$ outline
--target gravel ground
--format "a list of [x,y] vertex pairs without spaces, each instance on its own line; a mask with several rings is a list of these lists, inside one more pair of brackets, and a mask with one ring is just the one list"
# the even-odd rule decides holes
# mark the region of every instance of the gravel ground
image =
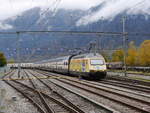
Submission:
[[[53,91],[51,91],[43,84],[38,80],[32,79],[34,80],[32,80],[38,90],[43,92],[50,96],[54,97],[56,99],[57,98],[58,100],[58,97],[51,92]],[[49,106],[57,113],[64,113],[62,112],[66,113],[69,113],[69,111],[68,111],[62,107],[51,100],[47,98],[45,98],[46,101]],[[32,77],[34,76],[29,73],[27,74],[31,77]],[[39,75],[35,73],[37,76]]]
[[81,97],[77,96],[77,95],[67,91],[62,88],[59,87],[50,82],[52,80],[45,80],[54,90],[61,94],[70,101],[80,108],[87,113],[105,113],[106,111],[101,108],[99,108],[99,107],[94,105],[88,101],[84,99]]
[[5,96],[4,94],[1,106],[5,109],[1,110],[4,112],[2,113],[39,113],[35,107],[26,99],[19,93],[15,90],[6,84],[5,82],[1,81],[0,80],[1,88],[1,89],[5,90]]
[[[79,96],[55,85],[52,82],[60,85],[79,93],[80,93],[102,104],[107,105],[112,108],[118,111],[121,111],[121,113],[138,113],[138,112],[125,106],[123,106],[115,102],[111,101],[108,99],[95,95],[91,93],[87,93],[87,92],[71,86],[61,82],[54,79],[42,79],[46,82],[52,87],[52,89],[63,95],[66,98],[72,102],[80,108],[87,113],[102,113],[106,112],[105,110],[93,104]],[[2,105],[1,103],[2,109],[4,106],[3,112],[6,113],[39,113],[35,107],[26,99],[19,93],[18,93],[4,82],[2,81],[0,81],[1,89],[3,89],[7,92],[6,93],[2,101]],[[47,89],[46,87],[41,84],[42,83],[37,82],[37,85],[41,87],[40,90],[48,93],[52,95],[50,91],[46,91]],[[21,82],[24,83],[28,85],[31,85],[28,80],[25,80]],[[13,76],[13,78],[17,78],[17,70],[16,72]],[[25,77],[25,74],[22,70],[21,72],[21,76]],[[111,72],[107,73],[113,75],[117,74],[118,76],[118,73],[114,73]],[[35,73],[36,76],[42,75],[41,74],[37,75],[39,74]],[[123,73],[119,73],[121,77],[122,75],[123,77]],[[52,108],[57,107],[56,104],[52,104],[55,106]],[[139,74],[134,76],[138,76],[139,78]],[[145,76],[148,77],[149,77],[150,80],[150,76]],[[60,110],[61,113],[61,109],[57,109]],[[127,75],[130,76],[130,74]],[[49,81],[53,81],[51,82]]]
[[[82,87],[86,86],[87,88],[86,83],[88,85],[95,86],[93,87],[99,88],[99,90],[104,89],[109,91],[116,92],[120,94],[128,96],[139,99],[149,102],[150,102],[149,98],[150,100],[150,96],[148,95],[143,95],[145,94],[141,95],[138,93],[132,92],[132,90],[124,90],[124,88],[109,86],[111,85],[107,85],[99,83],[94,83],[93,81],[93,85],[91,81],[91,84],[89,81],[88,83],[85,81],[80,81],[80,82],[78,80],[68,79],[70,80],[74,80],[72,81],[71,82],[75,81],[74,82],[74,84],[77,83],[78,85],[77,81],[78,82],[81,83],[79,82],[84,83],[85,85],[82,86],[81,84]],[[98,90],[96,91],[98,92]]]
[[142,97],[140,98],[148,97],[146,98],[150,98],[150,97],[149,93],[144,92],[131,89],[121,87],[113,85],[110,85],[106,83],[106,84],[100,82],[96,82],[88,81],[88,83],[92,83],[93,85],[100,86],[108,87],[109,88],[119,90],[125,92],[129,92],[127,93],[138,95]]
[[[119,94],[126,95],[126,96],[134,98],[139,99],[150,102],[149,100],[150,98],[136,95],[134,94],[129,93],[120,91],[119,90],[115,90],[111,88],[108,88],[94,85],[96,86],[94,87],[101,88],[99,89],[93,88],[88,86],[88,85],[86,82],[83,86],[83,84],[78,84],[81,82],[77,83],[77,81],[73,81],[75,82],[72,81],[69,81],[69,83],[72,83],[73,82],[73,84],[81,87],[85,89],[89,89],[95,92],[99,92],[99,94],[101,94],[109,96],[115,98],[117,98],[117,100],[121,100],[127,103],[132,103],[133,106],[134,104],[142,107],[143,108],[148,108],[150,107],[146,104],[142,104],[144,103],[138,101],[138,102],[134,100],[133,102],[130,98],[123,97],[125,96],[121,96],[114,94],[115,93],[119,93]],[[112,91],[110,92],[105,91],[101,90],[102,89],[110,91]],[[113,94],[110,93],[113,92],[115,92],[114,93],[111,93]],[[64,80],[62,81],[66,81],[66,80]],[[68,79],[67,81],[68,82]]]
[[60,82],[56,80],[51,80],[51,81],[56,83],[57,84],[62,85],[60,86],[65,86],[67,88],[79,93],[84,95],[98,102],[99,103],[101,103],[110,107],[116,110],[121,112],[122,113],[138,113],[138,112],[125,106],[123,106],[113,101],[111,101],[108,99],[104,98],[100,96],[95,95],[91,93],[87,93],[86,91],[76,88],[64,83]]
[[[121,111],[121,112],[136,112],[134,110],[124,107],[122,108],[122,107],[120,107],[121,108],[121,110],[120,109],[118,109],[119,107],[117,108],[117,110]],[[137,98],[140,98],[144,100],[144,99],[147,100],[148,99],[140,96],[136,96]],[[135,95],[132,94],[129,94],[134,97]],[[75,89],[75,88],[69,88],[69,89]],[[116,108],[116,106],[113,106],[113,108]],[[57,82],[59,81],[56,80]],[[122,100],[122,98],[120,98]],[[105,100],[107,100],[106,98]],[[120,106],[119,104],[118,106]],[[109,101],[108,102],[109,103]],[[113,102],[113,103],[115,103]],[[70,86],[69,86],[70,87]],[[111,90],[111,89],[110,89]],[[77,92],[77,91],[76,91]],[[83,91],[84,92],[84,91]],[[117,92],[118,92],[118,91]],[[120,92],[120,91],[119,91]],[[109,94],[108,94],[109,95]],[[127,94],[128,95],[128,94]],[[96,100],[96,99],[95,100]],[[111,102],[110,102],[111,103]],[[107,105],[107,104],[106,104]],[[109,105],[109,104],[108,105]],[[116,104],[117,105],[117,104]],[[111,105],[110,106],[111,106]],[[131,110],[131,111],[130,110]]]
[[[97,108],[99,107],[95,106],[91,103],[78,96],[63,89],[58,87],[52,83],[47,80],[44,79],[45,82],[49,84],[49,86],[51,86],[53,90],[54,90],[61,94],[70,101],[80,108],[87,113],[104,113],[104,109],[103,111],[102,108]],[[44,90],[45,87],[39,84],[41,88],[42,86]],[[51,95],[53,95],[52,92]],[[38,74],[35,75],[37,75],[38,77]],[[39,76],[40,74],[41,75],[40,73]]]

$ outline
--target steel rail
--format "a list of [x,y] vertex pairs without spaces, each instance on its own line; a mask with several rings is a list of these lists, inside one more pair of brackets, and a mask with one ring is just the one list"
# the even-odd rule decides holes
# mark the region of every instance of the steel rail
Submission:
[[12,70],[4,74],[4,76],[2,76],[1,80],[2,80],[6,77],[12,73],[15,73],[13,71],[15,70]]
[[[114,84],[112,82],[107,82],[106,84],[110,84],[110,85],[118,86],[118,87],[124,87],[124,88],[133,89],[133,90],[142,91],[146,93],[150,93],[150,88],[149,87],[144,87],[144,86],[136,86],[131,84],[126,84],[121,82],[117,84]],[[150,96],[144,95],[144,94],[137,94],[137,93],[134,93],[132,92],[132,94],[135,94],[140,96],[149,97]],[[92,82],[86,81],[88,83],[88,82],[95,85],[103,86],[99,84],[91,83]],[[104,85],[105,81],[101,81],[97,83],[103,83]],[[58,77],[54,77],[54,78],[58,78]],[[66,77],[64,77],[65,79],[67,79]],[[48,73],[47,73],[47,76],[48,76]],[[53,75],[56,75],[56,74],[53,74]],[[118,89],[115,89],[115,90],[118,90]],[[46,73],[44,72],[45,75]],[[62,76],[61,78],[63,78]],[[122,86],[121,84],[123,84]],[[121,89],[120,91],[122,91]],[[105,86],[105,87],[107,87]],[[39,72],[40,73],[40,72]],[[127,86],[126,85],[127,85]],[[129,85],[129,86],[128,86]],[[114,89],[114,88],[113,88]],[[125,92],[125,91],[124,91]],[[127,92],[127,91],[126,91]],[[131,93],[131,92],[130,92]]]
[[[62,103],[58,101],[52,97],[51,97],[44,93],[39,91],[24,84],[20,82],[13,80],[15,81],[10,81],[16,83],[27,88],[33,92],[37,92],[35,93],[41,92],[39,93],[43,94],[43,96],[48,98],[57,103],[58,104],[60,104],[65,108],[71,111],[71,113],[80,113],[73,110],[73,109],[68,107]],[[48,113],[42,109],[44,108],[41,108],[41,106],[35,102],[34,101],[33,99],[26,95],[24,95],[26,94],[22,92],[22,91],[15,87],[17,85],[13,85],[7,81],[6,80],[4,81],[8,83],[6,84],[8,84],[19,92],[25,97],[29,99],[34,105],[35,103],[35,106],[39,108],[42,113]]]
[[74,109],[67,105],[59,101],[48,95],[44,93],[40,92],[43,96],[45,96],[59,105],[60,105],[66,109],[73,113],[81,113],[79,112],[75,109]]
[[[32,80],[30,78],[29,80],[33,87],[34,88],[36,89],[41,101],[45,107],[47,111],[47,112],[51,113],[55,113],[53,109],[49,106],[44,97],[43,94],[42,94],[38,91],[36,86]],[[29,78],[28,72],[27,74],[25,71],[24,71],[27,77]]]
[[134,83],[138,83],[140,85],[150,86],[150,82],[146,82],[138,80],[125,77],[120,77],[116,76],[118,77],[113,76],[109,76],[108,78],[107,76],[107,79],[112,80],[125,81],[123,82],[127,81],[126,82]]
[[[4,80],[5,82],[6,83],[20,93],[26,98],[29,99],[30,102],[33,103],[34,106],[38,108],[38,110],[42,113],[48,113],[46,112],[45,112],[43,108],[37,103],[29,96],[28,96],[20,90],[13,85],[14,84],[7,82],[9,81]],[[11,81],[14,82],[16,81]]]
[[[76,80],[74,80],[67,78],[63,78],[63,79],[77,83],[81,84],[82,85],[86,85],[86,86],[94,88],[98,90],[102,90],[106,92],[107,92],[118,95],[124,97],[131,99],[135,99],[135,100],[143,103],[146,104],[150,105],[150,102],[146,101],[143,100],[135,97],[131,96],[128,95],[128,96],[124,94],[117,93],[116,91],[111,91],[104,88],[99,88],[101,87],[94,86],[91,84],[80,81]],[[56,79],[57,79],[57,78],[56,77]],[[61,80],[62,80],[62,79],[61,78]]]
[[[118,100],[114,98],[108,97],[104,95],[102,95],[98,93],[92,91],[93,93],[98,94],[96,95],[101,95],[102,96],[110,99],[115,101],[119,101],[118,102],[128,106],[139,110],[143,112],[150,112],[149,110],[141,108],[141,107],[127,103],[123,101]],[[142,103],[145,104],[149,105],[150,103],[150,102],[145,101],[137,98],[126,96],[128,95],[125,95],[114,92],[106,90],[104,91],[112,93],[122,96],[123,96],[130,99],[134,99],[134,100]],[[85,89],[81,87],[71,83],[69,83],[65,81],[58,79],[56,80],[60,81],[64,83],[67,83],[68,84],[79,88],[87,91],[91,92],[91,91],[92,90]],[[83,84],[86,85],[87,87],[87,84]],[[81,84],[80,81],[79,83]],[[57,75],[56,73],[55,75]]]
[[[141,94],[141,92],[139,93],[131,91],[127,91],[128,89],[132,89],[133,90],[134,89],[134,91],[142,91],[135,88],[131,88],[133,87],[131,86],[132,87],[129,86],[117,84],[113,84],[112,82],[112,84],[108,82],[109,83],[105,82],[107,83],[100,81],[102,82],[95,82],[85,81],[88,83],[99,86],[109,88],[116,90],[125,92],[136,95],[148,98],[150,98],[150,95],[146,94]],[[126,88],[126,90],[122,89],[118,89],[118,87],[122,88]],[[111,86],[113,86],[118,86],[115,88]],[[105,85],[110,85],[108,86]],[[144,91],[144,93],[145,93],[145,92]],[[147,92],[146,91],[146,93],[147,93]]]
[[[93,93],[97,95],[100,95],[106,98],[108,98],[114,101],[116,101],[125,105],[131,107],[135,109],[137,109],[143,112],[147,112],[146,113],[150,111],[146,109],[146,110],[139,107],[140,106],[134,106],[136,105],[129,104],[123,101],[118,100],[114,98],[108,97],[106,95],[102,95],[99,93],[97,93],[87,89],[85,89],[79,86],[77,86],[74,84],[69,83],[65,81],[59,79],[56,80],[60,81],[64,83],[65,82],[65,83],[79,88],[87,91]],[[150,103],[148,102],[142,101],[143,103],[148,104]],[[127,97],[131,99],[133,99],[133,98],[126,96]],[[140,101],[142,100],[136,99],[139,101]],[[55,74],[53,75],[58,75],[56,74]],[[114,91],[114,93],[115,93],[115,92]]]
[[[117,99],[106,95],[104,95],[100,93],[92,91],[93,90],[86,89],[78,85],[76,85],[67,81],[61,80],[59,79],[55,79],[59,81],[73,86],[79,88],[88,92],[90,92],[97,95],[102,96],[109,99],[120,103],[121,104],[123,104],[127,106],[138,110],[142,112],[149,113],[150,111],[150,110],[141,108],[140,106],[130,104],[130,103],[123,101]],[[148,103],[150,102],[141,101],[140,99],[141,102],[150,105]],[[122,96],[120,95],[120,94],[113,92],[114,94]],[[133,99],[133,98],[128,97],[128,98]],[[111,92],[112,93],[111,91],[107,91],[107,92]],[[139,101],[138,98],[137,100]],[[121,95],[123,96],[125,95]]]
[[[34,101],[31,97],[27,95],[19,89],[16,87],[14,87],[16,86],[12,84],[18,82],[16,81],[11,81],[3,80],[4,82],[13,88],[20,93],[26,98],[37,108],[38,108],[38,110],[42,113],[46,113],[40,105]],[[9,77],[13,76],[11,75],[15,73],[8,73],[7,76],[10,75]]]
[[79,108],[79,107],[75,105],[67,99],[64,97],[59,93],[53,90],[48,84],[41,80],[42,79],[37,78],[37,76],[35,76],[31,71],[30,73],[35,77],[48,88],[50,89],[48,90],[54,91],[52,92],[56,94],[69,105],[80,113],[86,113],[84,111]]
[[118,83],[113,81],[102,81],[97,83],[102,83],[112,85],[126,88],[140,91],[150,93],[150,88],[146,87],[139,86],[137,85],[129,84],[121,82]]
[[[104,109],[109,112],[114,113],[121,113],[107,106],[95,101],[91,99],[86,96],[80,94],[76,92],[71,90],[71,89],[66,88],[63,86],[55,83],[51,81],[49,82],[51,82],[57,86],[63,88],[63,89],[75,94],[79,96],[92,103],[95,104],[95,105],[100,107]],[[43,70],[44,73],[40,73],[42,72],[38,70],[38,73],[44,74],[46,75],[45,76],[49,76],[50,78],[50,75],[47,75],[49,73],[45,74],[45,70],[44,72]],[[51,73],[55,75],[57,74]],[[36,71],[37,71],[37,70],[36,69]],[[52,76],[53,76],[53,75],[52,74]]]

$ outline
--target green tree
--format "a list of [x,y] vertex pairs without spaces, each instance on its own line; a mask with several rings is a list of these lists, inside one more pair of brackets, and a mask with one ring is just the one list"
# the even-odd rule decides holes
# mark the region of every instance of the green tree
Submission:
[[3,53],[0,53],[0,67],[2,67],[6,65],[7,63],[6,59]]

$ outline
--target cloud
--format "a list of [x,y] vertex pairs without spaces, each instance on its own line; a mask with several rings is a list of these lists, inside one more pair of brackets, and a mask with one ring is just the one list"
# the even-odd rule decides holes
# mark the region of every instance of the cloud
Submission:
[[6,24],[0,23],[0,29],[2,30],[6,30],[14,28],[13,27],[13,26]]
[[0,20],[4,20],[5,19],[16,15],[24,11],[34,7],[41,7],[42,9],[50,7],[51,9],[51,7],[55,7],[56,4],[55,3],[60,1],[60,2],[57,7],[57,8],[72,9],[80,9],[85,10],[93,6],[94,6],[100,2],[100,0],[0,0]]
[[43,1],[42,3],[41,0],[0,0],[0,20],[3,20],[9,17],[15,16],[16,15],[24,11],[37,6],[41,6],[46,4],[46,2],[43,2],[46,1],[47,0],[43,0]]
[[87,24],[95,22],[101,19],[107,19],[111,20],[112,19],[119,14],[125,11],[129,14],[146,14],[150,15],[150,0],[105,0],[106,3],[105,4],[101,9],[94,13],[87,15],[83,17],[78,21],[76,25],[78,26],[83,25],[87,25]]
[[93,6],[94,6],[101,2],[101,0],[62,0],[60,4],[60,8],[71,9],[81,9],[86,10]]

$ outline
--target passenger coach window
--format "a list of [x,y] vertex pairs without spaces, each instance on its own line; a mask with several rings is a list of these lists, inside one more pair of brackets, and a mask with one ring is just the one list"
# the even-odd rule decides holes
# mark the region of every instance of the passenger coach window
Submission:
[[67,62],[64,62],[64,65],[67,65]]
[[91,60],[91,65],[103,65],[104,63],[104,61],[102,60]]

